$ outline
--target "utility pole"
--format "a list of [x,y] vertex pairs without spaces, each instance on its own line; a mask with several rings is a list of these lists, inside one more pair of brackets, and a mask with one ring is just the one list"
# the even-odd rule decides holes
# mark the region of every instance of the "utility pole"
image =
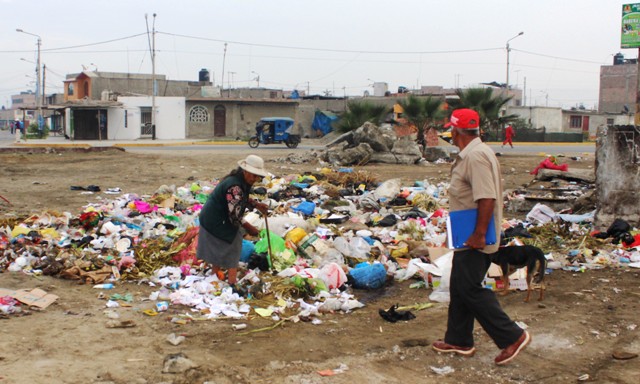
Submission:
[[155,25],[156,13],[153,14],[152,33],[152,52],[151,56],[152,66],[152,107],[151,114],[152,136],[152,140],[156,140],[156,99],[155,101],[157,89],[155,70],[155,58],[156,54],[155,45]]
[[42,76],[42,105],[45,106],[46,106],[46,94],[45,90],[46,86],[46,64],[43,64],[42,71],[43,69]]
[[[39,130],[42,128],[40,124],[41,120],[41,102],[40,98],[41,76],[41,46],[42,42],[40,36],[36,34],[28,32],[18,28],[16,31],[22,33],[37,37],[37,52],[36,75],[36,93],[35,97],[36,111],[36,121],[38,125]],[[27,128],[25,126],[25,138],[26,136]]]
[[221,95],[224,87],[224,75],[226,58],[227,44],[225,41],[224,45],[223,62],[222,66],[222,70],[221,91]]
[[509,75],[510,53],[511,48],[510,50],[509,42],[514,39],[524,34],[524,32],[519,32],[517,35],[507,40],[506,45],[506,51],[507,55],[506,60],[506,76],[505,93],[505,97],[509,97]]
[[524,78],[523,95],[523,106],[526,106],[526,99],[527,101],[526,94],[526,75]]

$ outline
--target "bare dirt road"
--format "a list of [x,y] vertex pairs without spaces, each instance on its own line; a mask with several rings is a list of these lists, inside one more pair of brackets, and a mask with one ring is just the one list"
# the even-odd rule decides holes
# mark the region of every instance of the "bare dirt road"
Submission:
[[[353,291],[366,306],[348,314],[323,315],[321,324],[287,323],[267,331],[242,334],[232,329],[232,324],[247,323],[249,331],[275,325],[270,319],[196,321],[183,324],[170,321],[174,316],[190,312],[188,308],[175,306],[157,316],[145,316],[142,311],[154,305],[146,299],[155,288],[133,282],[120,283],[109,293],[132,294],[132,306],[115,308],[120,320],[134,326],[126,328],[109,328],[110,315],[97,290],[73,281],[44,276],[34,277],[22,273],[0,272],[0,288],[40,288],[60,298],[44,311],[30,311],[29,315],[0,317],[0,383],[433,383],[571,383],[580,380],[602,383],[640,383],[639,359],[619,360],[612,358],[614,351],[640,352],[640,340],[637,329],[640,294],[640,275],[636,270],[608,268],[575,273],[556,270],[547,276],[547,294],[544,302],[523,303],[523,292],[499,298],[508,314],[527,325],[534,342],[511,365],[496,367],[492,359],[500,352],[479,326],[476,331],[477,354],[471,358],[436,354],[429,343],[443,336],[446,324],[446,303],[416,312],[414,321],[386,323],[377,312],[394,304],[410,305],[427,301],[429,290],[408,288],[412,281],[392,284],[378,291]],[[13,204],[0,204],[2,221],[46,210],[67,211],[78,216],[83,206],[105,195],[89,195],[70,190],[70,186],[97,185],[104,189],[118,187],[127,193],[151,194],[162,185],[183,185],[196,180],[223,177],[248,151],[243,147],[236,150],[219,151],[132,153],[116,150],[98,152],[0,153],[0,194]],[[417,180],[448,181],[449,164],[417,166],[373,165],[363,167],[381,180],[399,176],[409,184]],[[515,187],[532,180],[528,172],[540,161],[540,156],[500,156],[506,187]],[[165,357],[182,352],[198,367],[179,374],[162,373]],[[276,175],[314,171],[320,166],[315,163],[294,164],[268,161],[267,168]],[[284,157],[292,150],[260,152],[267,160]],[[165,340],[170,333],[187,336],[184,342],[175,346]],[[570,162],[570,167],[593,167],[593,155],[580,162]],[[454,372],[440,376],[433,370],[451,367]],[[318,371],[338,369],[333,376],[323,377]]]

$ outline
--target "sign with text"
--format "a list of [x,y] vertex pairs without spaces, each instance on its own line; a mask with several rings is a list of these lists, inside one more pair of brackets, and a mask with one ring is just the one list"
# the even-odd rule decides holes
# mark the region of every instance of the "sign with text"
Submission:
[[640,3],[636,3],[634,4],[624,4],[622,7],[622,16],[621,39],[621,48],[640,48]]

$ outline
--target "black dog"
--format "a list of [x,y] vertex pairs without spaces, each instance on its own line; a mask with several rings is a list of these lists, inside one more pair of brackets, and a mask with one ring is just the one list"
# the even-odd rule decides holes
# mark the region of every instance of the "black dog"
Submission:
[[510,246],[500,247],[498,251],[492,255],[492,262],[500,266],[502,273],[501,280],[503,283],[503,294],[507,294],[509,287],[509,275],[517,269],[526,267],[527,273],[526,279],[527,283],[527,295],[524,301],[528,303],[532,289],[532,282],[535,272],[537,270],[537,276],[535,283],[540,285],[540,294],[539,301],[543,300],[545,287],[543,280],[546,268],[547,262],[543,252],[540,248],[530,245],[522,246]]

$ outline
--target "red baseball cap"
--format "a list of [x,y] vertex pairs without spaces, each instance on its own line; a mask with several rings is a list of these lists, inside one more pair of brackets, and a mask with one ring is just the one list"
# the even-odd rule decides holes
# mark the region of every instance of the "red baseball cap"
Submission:
[[479,128],[480,119],[478,114],[475,110],[469,109],[457,109],[452,112],[449,123],[445,124],[445,128],[451,127],[451,126],[462,129],[475,129]]

